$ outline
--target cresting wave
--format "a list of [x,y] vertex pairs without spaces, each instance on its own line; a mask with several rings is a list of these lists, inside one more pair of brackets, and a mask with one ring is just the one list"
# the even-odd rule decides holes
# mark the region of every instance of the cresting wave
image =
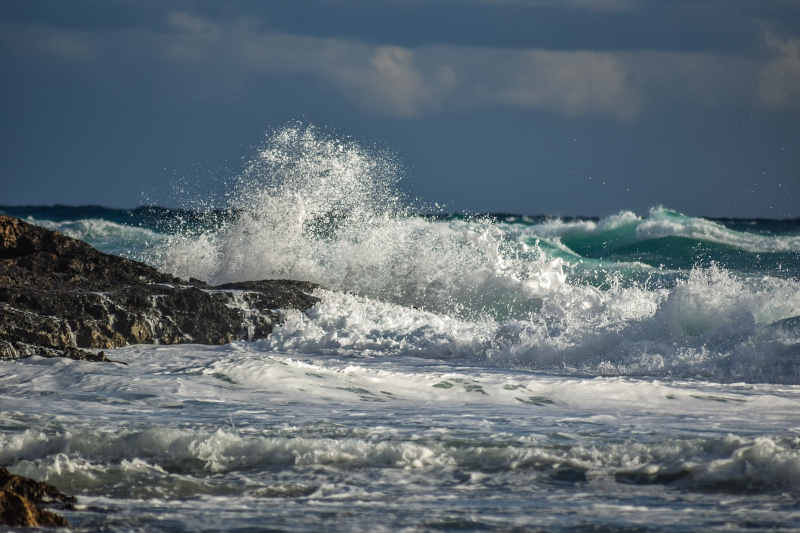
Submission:
[[506,311],[519,314],[535,310],[540,299],[565,280],[560,260],[546,257],[537,246],[510,240],[500,228],[480,220],[452,223],[431,221],[414,215],[395,188],[397,173],[395,162],[384,154],[370,152],[352,142],[322,137],[312,128],[287,128],[272,135],[235,185],[230,207],[239,216],[218,230],[187,237],[179,235],[170,240],[162,256],[162,267],[178,275],[220,282],[245,279],[290,278],[313,281],[331,288],[390,302],[450,314],[473,315]]
[[[213,231],[170,236],[157,254],[161,267],[180,276],[205,279],[217,283],[243,279],[286,278],[309,280],[339,292],[320,292],[324,300],[307,315],[291,314],[285,326],[272,336],[268,348],[286,351],[462,358],[483,364],[596,374],[672,375],[720,380],[800,382],[800,329],[770,325],[800,314],[800,285],[795,278],[744,275],[718,265],[666,271],[633,262],[563,260],[565,249],[592,257],[599,238],[607,249],[620,249],[634,241],[657,240],[665,236],[701,239],[747,250],[800,250],[800,236],[752,234],[728,229],[721,224],[655,207],[644,220],[627,211],[600,221],[544,221],[533,224],[516,224],[479,218],[432,219],[414,214],[396,191],[397,173],[395,162],[383,153],[373,153],[352,142],[326,137],[313,128],[293,127],[274,132],[234,186],[229,208],[237,214]],[[586,281],[600,275],[602,283]]]
[[597,221],[587,220],[564,221],[555,219],[533,224],[531,228],[534,233],[543,238],[555,238],[569,244],[570,248],[590,256],[597,254],[606,255],[616,250],[622,250],[635,243],[672,237],[676,237],[725,245],[732,248],[754,253],[800,252],[800,234],[774,235],[761,235],[732,229],[719,222],[706,219],[686,216],[676,211],[659,206],[651,208],[647,217],[641,217],[630,211],[624,211]]
[[164,234],[150,229],[123,224],[99,218],[89,218],[73,220],[54,221],[27,216],[26,220],[33,224],[39,225],[77,239],[82,240],[107,253],[124,256],[136,259],[144,259],[143,251],[163,244],[168,237]]

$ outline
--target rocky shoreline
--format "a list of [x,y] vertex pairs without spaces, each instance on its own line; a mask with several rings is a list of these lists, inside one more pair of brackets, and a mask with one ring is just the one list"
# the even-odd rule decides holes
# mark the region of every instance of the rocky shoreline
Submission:
[[6,468],[0,466],[0,525],[15,527],[68,527],[68,522],[61,516],[44,508],[51,507],[59,509],[73,509],[76,501],[74,497],[65,495],[51,485],[24,477],[11,474]]
[[[58,357],[111,363],[103,350],[141,343],[173,344],[180,343],[223,344],[238,340],[253,340],[267,337],[283,319],[280,309],[308,309],[319,300],[310,294],[317,286],[312,283],[288,280],[262,280],[211,286],[197,279],[182,280],[135,261],[102,253],[83,242],[9,216],[0,215],[0,360],[13,360],[33,356]],[[68,526],[64,518],[42,508],[47,505],[70,510],[75,500],[49,485],[12,474],[0,465],[0,526]]]
[[317,286],[312,283],[288,280],[262,280],[211,286],[197,279],[182,280],[135,261],[102,253],[83,242],[12,217],[0,215],[0,359],[16,359],[37,355],[47,357],[61,356],[76,359],[102,361],[107,359],[102,350],[143,343],[174,344],[179,343],[224,344],[240,339],[251,340],[267,337],[282,318],[278,309],[308,309],[318,300],[309,294]]

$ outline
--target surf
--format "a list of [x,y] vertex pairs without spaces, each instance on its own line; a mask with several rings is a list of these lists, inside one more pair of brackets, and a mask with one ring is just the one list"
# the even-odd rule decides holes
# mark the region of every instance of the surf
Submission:
[[197,208],[201,199],[187,199],[194,209],[141,209],[100,213],[96,208],[38,208],[27,216],[113,252],[141,259],[185,279],[194,277],[216,284],[232,281],[284,278],[320,283],[320,303],[306,313],[286,312],[284,324],[259,346],[265,351],[369,357],[419,357],[475,364],[488,368],[529,369],[572,375],[678,377],[715,380],[784,383],[800,383],[798,329],[773,327],[775,323],[800,315],[798,229],[789,222],[771,222],[717,221],[684,215],[663,207],[654,207],[643,217],[626,210],[603,218],[558,218],[542,216],[431,213],[430,206],[401,193],[402,166],[394,155],[301,123],[273,130],[228,185],[226,205]]

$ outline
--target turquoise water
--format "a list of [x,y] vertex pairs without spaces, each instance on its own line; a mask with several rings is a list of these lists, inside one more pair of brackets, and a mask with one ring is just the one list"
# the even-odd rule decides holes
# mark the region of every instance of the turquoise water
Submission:
[[[641,217],[625,211],[610,217],[559,218],[542,215],[480,214],[418,214],[431,222],[467,222],[478,220],[506,230],[513,239],[524,235],[528,244],[537,246],[550,256],[563,258],[567,263],[612,268],[616,266],[637,263],[660,269],[682,270],[717,265],[731,271],[755,275],[766,274],[784,278],[798,278],[800,271],[800,219],[717,219],[688,216],[657,206]],[[238,210],[224,209],[195,210],[144,206],[133,209],[112,209],[99,206],[0,206],[0,212],[19,217],[52,222],[57,227],[112,253],[141,254],[147,247],[146,241],[177,233],[201,232],[221,227],[236,218]],[[129,226],[155,233],[129,234],[129,243],[123,234]]]

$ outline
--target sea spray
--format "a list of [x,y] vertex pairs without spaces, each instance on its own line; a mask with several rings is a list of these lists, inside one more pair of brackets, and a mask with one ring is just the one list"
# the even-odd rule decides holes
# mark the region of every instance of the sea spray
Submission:
[[266,339],[222,345],[136,345],[114,350],[109,357],[126,365],[34,357],[0,363],[0,462],[16,473],[48,481],[79,497],[79,508],[64,511],[74,528],[88,530],[252,530],[266,527],[288,531],[513,530],[795,530],[800,526],[800,265],[796,243],[799,221],[703,219],[656,207],[641,216],[628,211],[605,217],[579,219],[508,215],[425,214],[397,193],[398,168],[392,156],[297,125],[273,133],[230,189],[228,206],[220,210],[191,199],[201,210],[146,208],[125,211],[94,207],[0,207],[98,245],[212,282],[289,276],[320,281],[319,302],[306,312],[284,310],[285,322]]
[[[182,277],[196,277],[216,283],[239,280],[285,278],[315,281],[329,290],[318,292],[323,301],[306,314],[289,312],[286,323],[266,342],[265,349],[296,352],[383,356],[402,355],[435,358],[459,358],[484,365],[600,375],[677,375],[718,379],[796,382],[800,364],[788,355],[800,339],[769,329],[769,323],[800,314],[798,282],[791,278],[741,275],[716,262],[713,246],[742,247],[733,255],[773,249],[783,253],[795,246],[792,234],[773,237],[730,230],[720,223],[685,216],[658,206],[645,219],[627,211],[599,220],[500,220],[488,217],[429,217],[417,213],[397,190],[399,167],[390,155],[323,134],[315,128],[295,125],[273,132],[231,187],[227,219],[205,230],[178,233],[168,238],[160,249],[161,267]],[[641,262],[658,256],[645,251],[659,247],[667,254],[677,246],[694,248],[693,255],[678,255],[679,261],[695,263],[691,268],[658,269]],[[643,253],[611,259],[638,246]],[[696,242],[707,254],[708,261],[701,260]]]
[[355,143],[326,137],[311,127],[289,127],[272,134],[232,188],[229,207],[237,216],[219,229],[191,236],[178,235],[169,240],[161,255],[163,268],[180,276],[202,278],[214,283],[265,278],[289,278],[313,281],[327,287],[404,305],[464,316],[485,313],[524,314],[538,309],[542,297],[566,280],[559,259],[549,258],[534,245],[509,239],[501,229],[483,219],[442,222],[416,215],[396,189],[397,167],[388,155],[369,151]]
[[[144,257],[171,273],[218,282],[291,277],[321,283],[321,303],[307,313],[287,313],[285,324],[274,332],[263,349],[305,353],[442,358],[501,368],[527,368],[573,374],[703,377],[708,379],[800,383],[800,328],[775,328],[771,324],[800,315],[800,284],[793,272],[800,268],[790,224],[782,224],[780,233],[758,230],[760,222],[715,222],[655,206],[645,218],[627,211],[599,219],[558,219],[538,217],[425,215],[398,191],[400,168],[392,155],[327,135],[310,126],[293,125],[271,133],[230,187],[227,208],[197,212],[165,210],[166,233],[95,218],[41,222],[114,251],[122,245],[130,257]],[[123,216],[115,210],[108,215],[116,220]],[[133,210],[128,216],[142,215],[146,210]]]

